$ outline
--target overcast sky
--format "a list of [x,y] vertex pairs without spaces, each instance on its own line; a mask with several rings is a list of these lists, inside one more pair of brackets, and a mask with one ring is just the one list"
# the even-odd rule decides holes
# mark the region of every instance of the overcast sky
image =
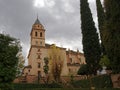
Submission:
[[[46,43],[52,44],[53,43],[54,43],[59,46],[66,47],[64,48],[69,48],[73,50],[77,50],[78,48],[82,53],[82,38],[80,26],[80,5],[79,0],[0,0],[0,32],[5,32],[3,33],[9,34],[13,37],[20,39],[23,49],[23,54],[26,58],[30,47],[30,34],[32,26],[35,21],[37,17],[37,12],[40,21],[43,25],[46,30]],[[95,0],[89,0],[90,5],[93,15],[94,20],[97,27],[97,20],[96,13]]]

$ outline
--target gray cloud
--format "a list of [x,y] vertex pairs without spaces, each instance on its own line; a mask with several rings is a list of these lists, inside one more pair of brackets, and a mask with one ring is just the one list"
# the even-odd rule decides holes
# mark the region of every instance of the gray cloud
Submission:
[[[34,0],[0,0],[0,31],[4,31],[12,36],[20,39],[22,43],[23,49],[23,53],[25,57],[27,56],[30,44],[30,34],[32,26],[32,25],[36,19],[38,12],[40,22],[43,24],[46,30],[46,42],[49,43],[55,43],[64,47],[74,49],[74,50],[78,48],[82,53],[82,38],[80,26],[80,21],[79,0],[50,0],[55,3],[53,5],[48,3],[44,4],[47,6],[43,7],[38,7],[38,8],[34,6]],[[96,18],[95,9],[95,1],[89,0],[90,4],[93,14],[94,19]],[[49,1],[50,2],[49,0],[45,0],[45,1]]]

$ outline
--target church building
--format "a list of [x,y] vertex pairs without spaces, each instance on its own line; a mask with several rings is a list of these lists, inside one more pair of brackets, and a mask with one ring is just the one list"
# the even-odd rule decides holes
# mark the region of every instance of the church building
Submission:
[[[46,31],[44,27],[40,22],[38,18],[37,18],[35,22],[32,26],[32,27],[30,35],[31,40],[30,41],[30,45],[31,43],[28,56],[28,66],[25,67],[23,71],[23,75],[25,75],[37,77],[40,75],[42,77],[44,77],[44,72],[43,68],[45,64],[44,63],[44,59],[45,57],[49,57],[49,53],[48,53],[50,49],[50,48],[53,44],[52,45],[48,44],[45,43],[45,31]],[[81,65],[86,63],[85,61],[84,54],[80,52],[78,51],[80,50],[75,51],[68,49],[68,50],[65,48],[56,46],[61,50],[61,51],[64,56],[63,55],[64,59],[63,67],[62,71],[61,76],[76,75],[77,75],[77,72]]]

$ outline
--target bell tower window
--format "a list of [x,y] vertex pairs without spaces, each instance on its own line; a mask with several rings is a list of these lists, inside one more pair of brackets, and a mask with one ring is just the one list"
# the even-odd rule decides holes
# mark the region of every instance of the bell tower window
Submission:
[[40,37],[42,37],[42,32],[40,32]]
[[37,36],[37,32],[35,32],[35,36]]

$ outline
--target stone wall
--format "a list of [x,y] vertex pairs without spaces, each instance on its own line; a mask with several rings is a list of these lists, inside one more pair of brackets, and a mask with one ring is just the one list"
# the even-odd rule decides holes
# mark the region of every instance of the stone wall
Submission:
[[120,88],[120,74],[112,74],[111,77],[114,89],[115,88]]

